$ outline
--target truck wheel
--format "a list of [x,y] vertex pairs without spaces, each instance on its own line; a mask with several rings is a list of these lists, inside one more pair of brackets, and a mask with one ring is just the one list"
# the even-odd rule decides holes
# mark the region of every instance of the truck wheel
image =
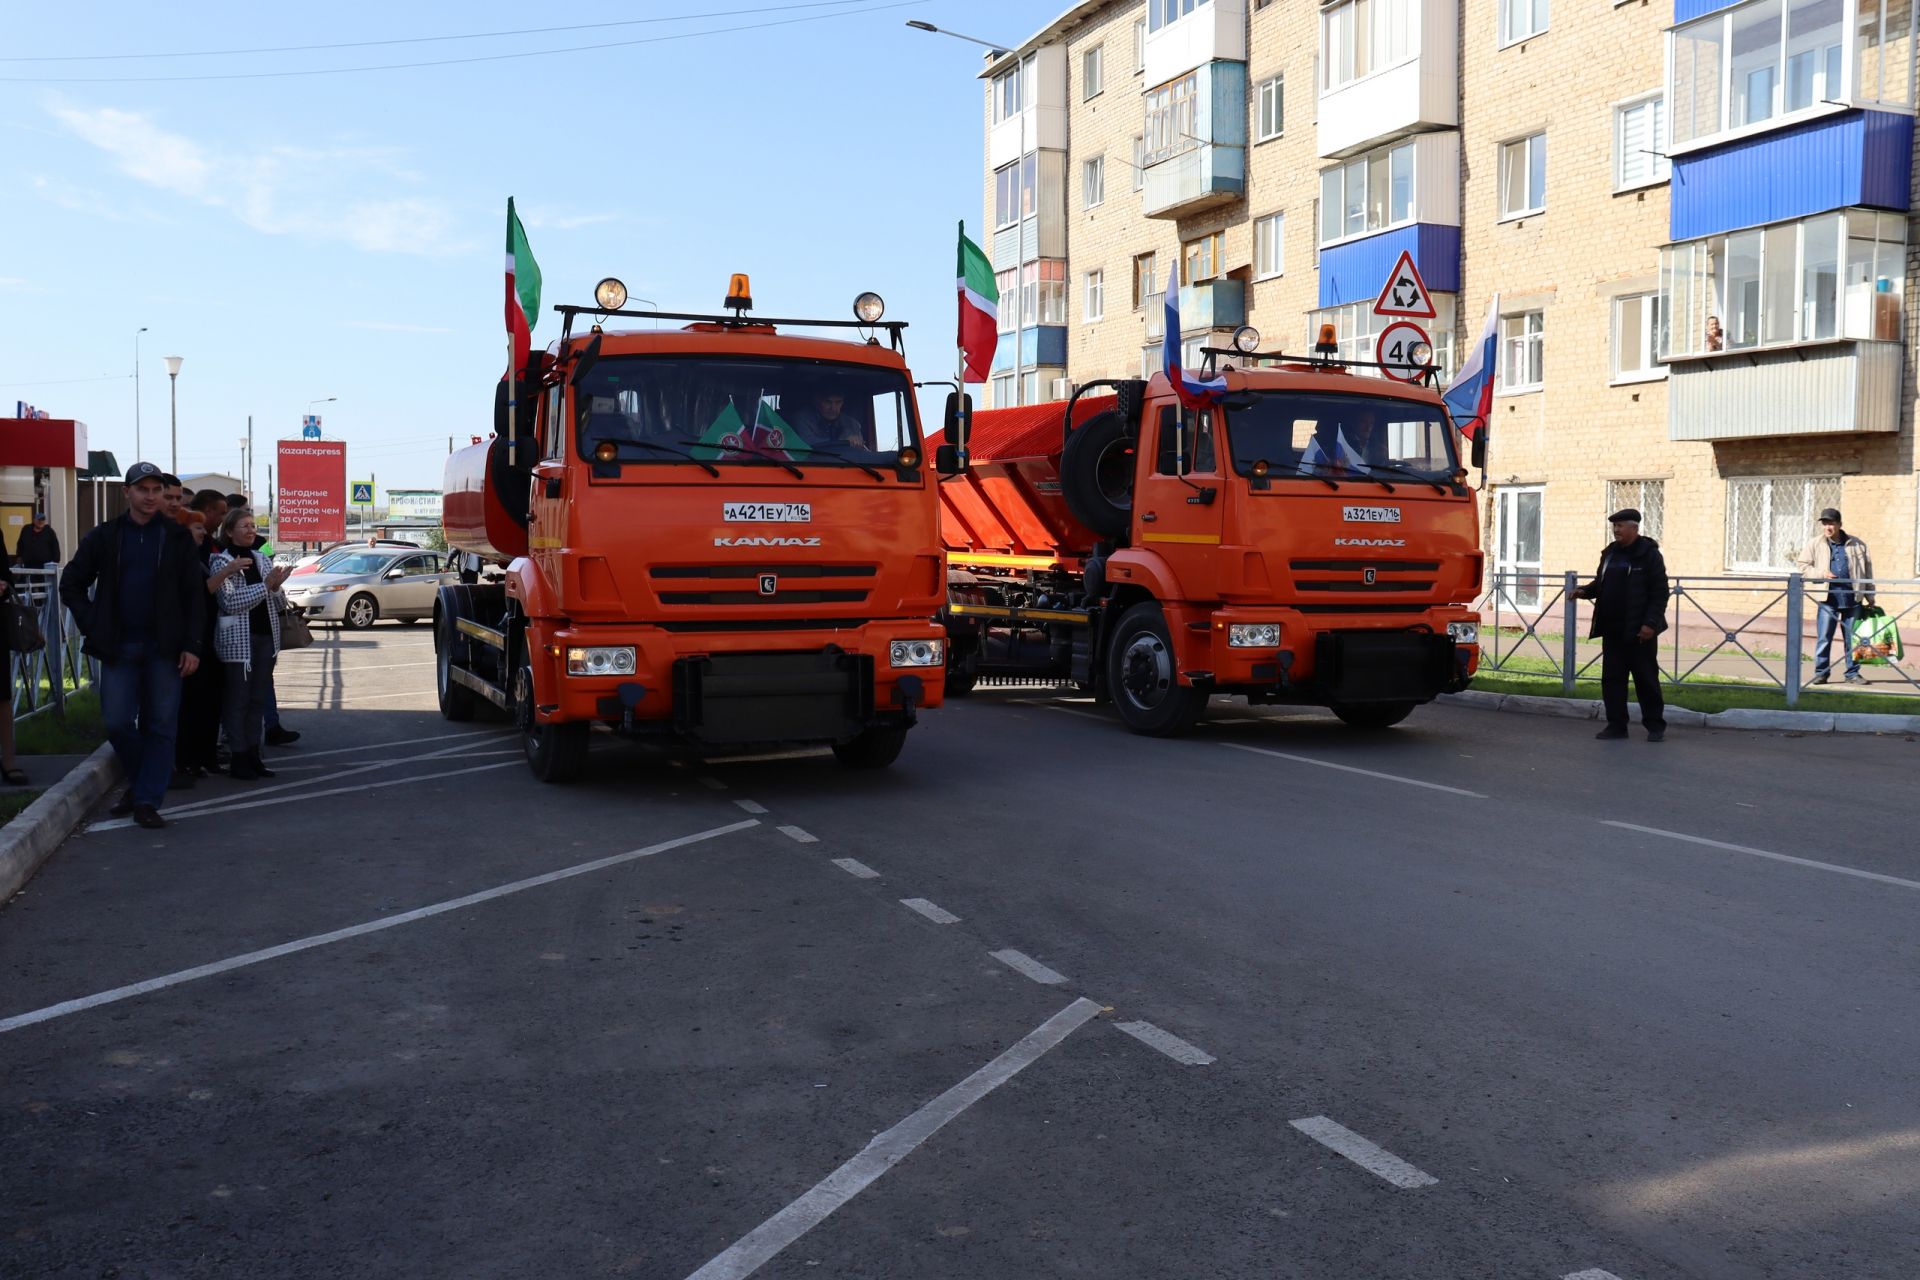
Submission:
[[944,691],[946,696],[952,698],[962,698],[968,696],[974,689],[978,679],[978,673],[973,655],[969,656],[959,661],[957,665],[950,665],[946,668],[944,678]]
[[1368,730],[1382,730],[1403,721],[1415,708],[1416,704],[1411,702],[1392,702],[1394,703],[1336,704],[1331,708],[1342,721],[1355,729]]
[[1136,604],[1123,615],[1114,630],[1109,647],[1106,686],[1121,720],[1130,731],[1148,736],[1167,737],[1181,735],[1192,728],[1207,707],[1206,691],[1180,685],[1174,651],[1162,609],[1150,601]]
[[371,594],[361,593],[354,596],[348,601],[343,612],[343,622],[346,629],[361,630],[372,628],[379,615],[378,603]]
[[535,777],[542,782],[557,784],[572,782],[584,772],[591,729],[590,722],[578,721],[541,725],[535,718],[534,686],[530,668],[523,665],[516,677],[514,688],[514,714],[521,731],[526,759]]
[[444,719],[454,722],[469,722],[478,710],[480,699],[473,691],[453,681],[451,674],[454,650],[458,635],[452,616],[448,615],[442,618],[436,637],[436,670],[439,706]]
[[832,748],[834,754],[843,764],[853,768],[866,769],[884,768],[892,764],[901,752],[908,730],[906,726],[883,726],[871,727],[847,743],[835,743]]
[[1090,417],[1068,436],[1059,466],[1062,496],[1075,517],[1088,528],[1105,538],[1122,539],[1130,531],[1136,443],[1129,431],[1129,424],[1118,412],[1108,411]]

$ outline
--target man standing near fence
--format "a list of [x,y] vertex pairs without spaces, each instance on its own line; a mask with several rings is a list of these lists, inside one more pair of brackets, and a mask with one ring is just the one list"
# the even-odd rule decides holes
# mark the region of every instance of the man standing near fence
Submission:
[[20,532],[15,551],[16,561],[20,567],[31,569],[47,568],[57,565],[60,559],[60,549],[57,533],[49,526],[45,510],[36,509],[33,513],[31,525]]
[[158,812],[174,767],[176,729],[182,678],[196,671],[204,644],[207,591],[192,538],[175,520],[160,518],[164,498],[163,473],[153,463],[137,462],[126,474],[127,513],[86,533],[61,578],[60,597],[86,638],[83,651],[101,661],[100,697],[109,739],[129,778],[131,787],[112,812],[131,813],[139,826],[158,829],[167,825]]
[[1602,640],[1602,693],[1608,726],[1595,735],[1600,739],[1628,738],[1627,680],[1630,673],[1649,742],[1663,741],[1665,726],[1656,637],[1667,628],[1664,613],[1670,589],[1662,555],[1655,540],[1640,536],[1641,512],[1625,508],[1610,517],[1614,539],[1602,552],[1596,579],[1572,592],[1575,597],[1596,602],[1589,636]]
[[1818,606],[1818,636],[1812,685],[1829,683],[1831,665],[1831,645],[1837,630],[1846,654],[1845,681],[1857,683],[1865,682],[1853,647],[1852,624],[1862,608],[1875,604],[1871,561],[1866,542],[1844,531],[1839,509],[1827,507],[1819,515],[1821,533],[1809,542],[1797,559],[1797,567],[1805,579],[1828,582],[1826,597]]

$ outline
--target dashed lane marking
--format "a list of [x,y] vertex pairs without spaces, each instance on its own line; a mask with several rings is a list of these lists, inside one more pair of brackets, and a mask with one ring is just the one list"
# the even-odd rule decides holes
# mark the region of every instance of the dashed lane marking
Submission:
[[1324,1116],[1289,1121],[1291,1126],[1391,1184],[1404,1189],[1412,1189],[1435,1184],[1438,1180],[1354,1132]]
[[780,825],[776,829],[799,843],[818,843],[818,838],[799,827],[791,825]]
[[1100,1005],[1082,997],[1054,1015],[999,1056],[868,1143],[864,1149],[779,1212],[693,1273],[689,1280],[743,1280],[864,1190],[955,1118],[1059,1044],[1098,1013]]
[[1912,889],[1920,889],[1919,881],[1759,849],[1732,843],[1619,821],[1601,820],[1603,825],[1776,861]]
[[1463,789],[1421,780],[1259,747],[1237,742],[1219,743],[1224,747],[1323,768],[1340,771],[1471,798],[1486,799],[1486,795]]
[[748,819],[509,883],[384,918],[244,954],[64,1002],[0,1020],[0,1034],[65,1016],[371,933],[382,931],[553,883],[739,832],[760,825],[756,820]]
[[1186,1065],[1206,1065],[1217,1061],[1214,1057],[1188,1042],[1146,1021],[1114,1023],[1116,1028],[1173,1059]]
[[937,924],[946,925],[958,923],[960,918],[924,898],[906,898],[900,900],[902,905]]
[[700,784],[713,791],[723,791],[727,789],[727,783],[715,777],[703,775],[699,777]]
[[994,958],[1037,983],[1052,985],[1064,984],[1068,978],[1017,950],[1004,949],[989,953]]
[[1585,1270],[1565,1276],[1562,1280],[1621,1280],[1621,1278],[1608,1271],[1596,1268]]
[[832,860],[833,864],[843,870],[857,878],[866,879],[878,878],[879,873],[856,859],[843,857]]
[[744,811],[751,814],[763,815],[769,812],[765,807],[750,799],[735,799],[734,803]]

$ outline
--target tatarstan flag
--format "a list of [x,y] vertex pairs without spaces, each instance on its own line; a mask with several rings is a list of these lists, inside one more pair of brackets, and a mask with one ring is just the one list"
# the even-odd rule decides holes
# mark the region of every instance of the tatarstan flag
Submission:
[[537,321],[540,297],[541,275],[510,196],[507,213],[505,266],[505,320],[511,343],[513,371],[525,368],[531,345],[531,331]]
[[964,382],[987,382],[997,342],[997,309],[999,296],[991,263],[981,249],[967,238],[961,221],[959,235],[957,278],[958,300],[958,345],[964,356]]

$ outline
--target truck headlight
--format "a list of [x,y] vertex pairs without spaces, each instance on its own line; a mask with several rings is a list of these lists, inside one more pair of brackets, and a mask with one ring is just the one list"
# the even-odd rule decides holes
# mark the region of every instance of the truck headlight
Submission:
[[927,640],[898,640],[890,642],[890,664],[894,667],[928,667],[944,665],[944,641],[937,639]]
[[1281,627],[1279,623],[1249,623],[1245,624],[1230,624],[1228,631],[1229,646],[1236,648],[1277,648],[1281,642]]
[[1449,637],[1457,644],[1477,644],[1477,622],[1468,621],[1449,622],[1448,627]]
[[593,647],[571,647],[566,650],[567,673],[572,676],[605,676],[634,674],[636,667],[635,649],[631,646],[597,646]]

